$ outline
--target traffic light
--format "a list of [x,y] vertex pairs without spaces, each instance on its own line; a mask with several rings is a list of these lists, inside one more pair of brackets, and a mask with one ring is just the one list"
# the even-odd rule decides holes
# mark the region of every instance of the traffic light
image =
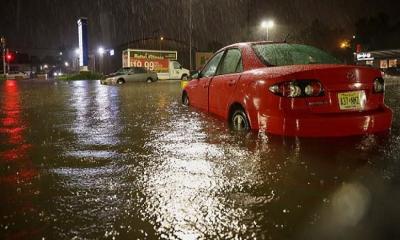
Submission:
[[15,58],[13,53],[8,52],[6,55],[6,59],[7,63],[11,63],[14,59]]

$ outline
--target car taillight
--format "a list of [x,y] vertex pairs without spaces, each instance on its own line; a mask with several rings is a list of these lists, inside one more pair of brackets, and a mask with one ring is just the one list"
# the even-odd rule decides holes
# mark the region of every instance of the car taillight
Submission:
[[269,91],[279,96],[292,98],[301,97],[314,97],[323,96],[324,94],[324,90],[322,84],[317,80],[295,80],[293,81],[289,81],[278,83],[269,87]]
[[377,78],[376,80],[375,78],[374,85],[374,92],[377,93],[383,93],[385,89],[384,79],[382,78]]

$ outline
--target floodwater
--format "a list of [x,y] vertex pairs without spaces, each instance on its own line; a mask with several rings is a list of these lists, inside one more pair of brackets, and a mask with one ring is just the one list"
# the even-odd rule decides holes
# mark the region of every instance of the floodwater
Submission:
[[394,109],[395,115],[392,131],[388,134],[346,138],[320,139],[287,138],[254,133],[238,134],[230,132],[224,122],[180,104],[179,82],[144,84],[128,84],[121,86],[104,86],[95,81],[58,82],[54,81],[8,81],[0,82],[0,239],[323,239],[400,239],[400,205],[400,140],[399,117],[400,85],[387,87],[387,103]]

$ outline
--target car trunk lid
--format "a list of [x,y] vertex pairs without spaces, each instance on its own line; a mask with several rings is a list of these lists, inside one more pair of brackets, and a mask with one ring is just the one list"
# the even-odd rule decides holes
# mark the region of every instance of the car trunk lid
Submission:
[[383,102],[383,94],[377,94],[373,92],[374,80],[381,76],[378,70],[371,68],[358,66],[338,65],[310,65],[302,69],[306,71],[297,72],[295,75],[297,79],[314,79],[318,80],[322,83],[324,90],[324,96],[305,98],[310,111],[316,113],[328,113],[351,112],[356,112],[374,110],[380,107]]

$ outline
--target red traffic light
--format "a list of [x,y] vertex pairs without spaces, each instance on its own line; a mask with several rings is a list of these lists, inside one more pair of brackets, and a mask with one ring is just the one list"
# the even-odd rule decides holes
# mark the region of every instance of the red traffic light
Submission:
[[14,57],[12,53],[7,53],[6,56],[6,61],[9,62],[13,61],[14,59]]

